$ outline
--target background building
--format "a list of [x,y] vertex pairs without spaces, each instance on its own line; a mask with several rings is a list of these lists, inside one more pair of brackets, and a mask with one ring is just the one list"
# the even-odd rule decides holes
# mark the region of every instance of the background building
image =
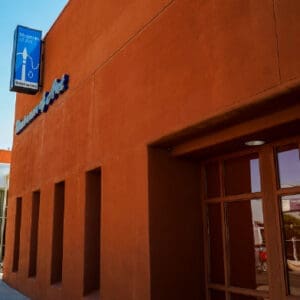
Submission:
[[96,299],[107,300],[228,299],[235,300],[270,299],[274,300],[297,299],[300,293],[298,266],[298,206],[300,192],[299,137],[299,116],[300,61],[298,51],[300,43],[300,2],[296,0],[285,1],[273,0],[259,1],[139,0],[123,1],[71,0],[45,37],[43,87],[36,96],[17,94],[16,120],[22,120],[43,100],[43,93],[50,90],[55,79],[69,74],[68,89],[56,99],[46,112],[38,115],[24,130],[14,137],[8,214],[7,247],[5,259],[4,280],[33,299]]
[[3,259],[5,252],[5,233],[6,225],[7,205],[7,201],[9,185],[9,175],[10,169],[11,155],[11,151],[7,150],[0,150],[0,252],[1,270],[2,268]]

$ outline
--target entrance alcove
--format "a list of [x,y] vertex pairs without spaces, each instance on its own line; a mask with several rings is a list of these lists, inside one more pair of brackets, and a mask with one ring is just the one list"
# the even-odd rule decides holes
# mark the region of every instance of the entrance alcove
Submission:
[[150,147],[148,151],[149,175],[149,205],[150,257],[151,279],[151,300],[168,299],[176,300],[183,299],[195,300],[204,299],[204,277],[202,225],[200,194],[200,168],[197,161],[172,157],[168,150],[154,147]]
[[[273,299],[293,299],[288,295],[295,295],[293,278],[285,263],[285,250],[289,255],[289,248],[284,249],[281,198],[284,203],[293,200],[287,199],[286,194],[300,194],[299,187],[278,187],[278,174],[277,157],[284,145],[284,151],[300,148],[299,135],[300,121],[299,89],[293,90],[275,91],[263,99],[254,99],[252,104],[203,121],[181,131],[162,138],[148,147],[149,221],[150,251],[151,300],[202,299],[221,300],[230,298],[242,300]],[[265,145],[249,148],[244,142],[254,140],[264,140]],[[268,251],[264,261],[259,265],[258,256],[259,251]],[[253,169],[259,172],[259,178],[253,179]],[[252,179],[260,183],[258,190],[253,184]],[[261,229],[262,236],[258,238],[255,231]],[[220,193],[216,192],[219,187]]]

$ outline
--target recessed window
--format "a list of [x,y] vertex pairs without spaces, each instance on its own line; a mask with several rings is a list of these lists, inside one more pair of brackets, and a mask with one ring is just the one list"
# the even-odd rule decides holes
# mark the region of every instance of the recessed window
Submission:
[[17,272],[19,268],[19,264],[20,246],[20,235],[21,227],[22,207],[22,199],[23,198],[19,197],[17,198],[16,199],[16,203],[15,222],[14,243],[13,262],[12,270],[13,272]]
[[30,246],[29,267],[28,277],[32,277],[36,276],[37,261],[38,239],[39,216],[40,202],[40,191],[35,191],[32,196],[32,200],[31,219],[31,225]]
[[64,213],[65,191],[65,185],[64,181],[59,183],[55,184],[54,198],[53,221],[52,245],[52,249],[51,272],[51,284],[58,283],[62,281],[62,275],[63,253],[63,242],[64,220]]
[[100,285],[100,221],[101,199],[101,172],[100,168],[98,168],[93,170],[86,173],[86,183],[85,206],[85,227],[84,232],[85,236],[84,253],[84,289],[83,293],[86,295],[94,291],[99,289]]

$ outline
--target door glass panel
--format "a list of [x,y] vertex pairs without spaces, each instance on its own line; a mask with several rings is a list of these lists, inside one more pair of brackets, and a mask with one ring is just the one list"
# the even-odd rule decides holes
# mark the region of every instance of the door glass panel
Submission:
[[210,290],[210,299],[213,300],[226,300],[225,292],[216,290]]
[[292,146],[292,148],[287,150],[282,151],[278,151],[277,155],[278,165],[279,179],[280,187],[283,188],[291,187],[300,185],[300,159],[299,148],[295,146]]
[[262,205],[262,199],[254,199],[249,201],[239,201],[226,203],[226,219],[228,238],[229,261],[230,285],[239,287],[259,290],[263,286],[268,286],[267,265],[267,254],[264,236],[264,223]]
[[208,224],[209,246],[209,252],[210,272],[209,276],[210,278],[210,282],[215,283],[224,284],[224,261],[223,250],[222,231],[221,206],[220,202],[215,204],[208,204]]
[[235,195],[239,194],[248,193],[261,192],[261,189],[258,154],[253,154],[245,156],[224,161],[225,183],[225,191],[226,195]]
[[220,195],[220,184],[219,167],[219,163],[217,162],[210,162],[205,166],[206,180],[206,194],[207,198],[212,198],[221,196]]
[[258,296],[251,296],[245,295],[235,294],[231,294],[230,299],[233,300],[265,300],[270,298],[266,298]]
[[288,282],[289,294],[297,296],[300,296],[300,194],[285,196],[281,198],[282,215],[283,229],[283,234],[285,250],[287,272],[288,278]]

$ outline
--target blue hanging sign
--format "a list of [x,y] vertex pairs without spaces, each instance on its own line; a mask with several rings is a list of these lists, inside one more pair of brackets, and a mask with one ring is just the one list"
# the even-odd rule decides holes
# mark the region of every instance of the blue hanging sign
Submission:
[[31,29],[23,26],[18,25],[15,30],[12,60],[11,78],[10,85],[10,90],[22,93],[35,94],[38,92],[40,83],[41,51],[42,45],[42,32],[38,30]]

